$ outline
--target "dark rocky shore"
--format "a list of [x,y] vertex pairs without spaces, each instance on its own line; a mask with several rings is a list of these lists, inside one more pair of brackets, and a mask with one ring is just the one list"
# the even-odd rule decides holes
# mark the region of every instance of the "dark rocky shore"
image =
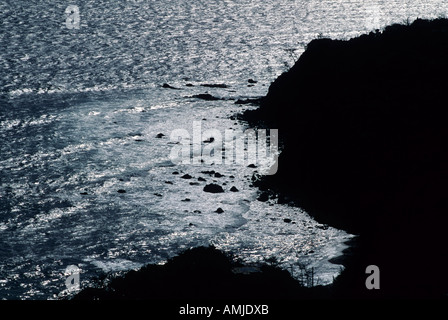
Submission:
[[[448,145],[447,107],[448,71],[448,20],[440,19],[432,21],[417,20],[409,26],[397,25],[347,41],[320,39],[312,41],[295,65],[274,82],[256,110],[246,112],[241,118],[253,125],[278,128],[284,149],[279,159],[279,170],[276,175],[266,177],[255,184],[264,192],[277,195],[278,201],[302,207],[320,222],[361,235],[352,255],[345,260],[346,268],[330,287],[304,288],[285,271],[269,265],[259,266],[258,271],[246,274],[234,270],[245,270],[243,266],[227,255],[213,248],[198,248],[184,252],[163,266],[149,265],[138,271],[132,271],[97,288],[84,289],[74,299],[103,299],[202,298],[209,299],[230,298],[271,299],[330,298],[445,297],[448,292],[447,207]],[[367,290],[365,286],[367,265],[377,265],[380,269],[380,290]]]
[[212,247],[200,247],[187,250],[176,256],[163,265],[148,265],[137,271],[131,271],[122,276],[113,277],[104,281],[99,282],[98,286],[84,289],[75,296],[72,300],[137,300],[146,299],[191,300],[209,300],[224,299],[228,300],[243,299],[295,299],[328,296],[328,289],[324,287],[305,288],[297,281],[292,278],[288,271],[280,269],[271,262],[256,266],[249,266],[242,264],[229,254],[223,252]]
[[[295,65],[274,82],[257,110],[245,112],[244,118],[253,124],[260,123],[270,128],[278,128],[285,147],[279,159],[279,172],[274,176],[266,177],[258,186],[263,190],[274,190],[279,196],[279,201],[292,202],[303,208],[320,222],[360,235],[360,247],[337,282],[339,296],[356,297],[444,297],[448,293],[447,204],[448,178],[448,109],[446,92],[448,87],[448,19],[418,20],[410,25],[393,25],[380,32],[371,33],[348,41],[321,39],[312,41]],[[368,265],[377,265],[381,271],[381,290],[368,291],[365,286],[365,270]]]

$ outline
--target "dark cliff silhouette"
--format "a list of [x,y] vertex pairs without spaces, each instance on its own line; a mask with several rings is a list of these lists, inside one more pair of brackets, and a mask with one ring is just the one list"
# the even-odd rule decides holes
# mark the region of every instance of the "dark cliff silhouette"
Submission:
[[[285,147],[279,159],[279,170],[276,175],[264,178],[258,185],[263,190],[276,190],[282,202],[292,201],[305,209],[319,221],[360,235],[360,249],[335,285],[349,297],[442,297],[448,293],[448,230],[447,179],[448,173],[448,19],[417,20],[410,25],[395,25],[347,41],[320,39],[312,41],[294,66],[272,83],[267,96],[262,99],[259,109],[245,112],[244,118],[252,123],[261,123],[270,128],[278,128]],[[378,265],[381,271],[381,290],[367,291],[364,284],[366,265]]]

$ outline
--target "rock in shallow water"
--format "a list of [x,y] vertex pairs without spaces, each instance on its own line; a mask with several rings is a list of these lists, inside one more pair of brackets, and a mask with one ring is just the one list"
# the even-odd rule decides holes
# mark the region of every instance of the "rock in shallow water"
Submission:
[[211,95],[207,93],[205,94],[200,94],[194,95],[191,97],[196,98],[208,101],[221,100],[223,99],[221,98],[219,98]]
[[204,192],[215,193],[222,193],[224,192],[223,188],[219,185],[215,184],[209,184],[205,186],[203,190]]
[[165,83],[161,86],[164,88],[172,89],[176,90],[180,90],[180,88],[177,88],[170,85],[166,83]]

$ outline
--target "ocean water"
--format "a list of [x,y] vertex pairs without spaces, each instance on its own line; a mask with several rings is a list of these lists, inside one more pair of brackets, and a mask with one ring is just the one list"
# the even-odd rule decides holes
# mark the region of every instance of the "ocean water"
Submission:
[[[273,200],[265,202],[257,201],[258,190],[251,186],[251,177],[257,169],[235,164],[174,165],[168,157],[175,144],[169,138],[172,131],[181,128],[193,133],[193,123],[200,121],[203,129],[244,130],[244,124],[231,120],[231,115],[251,107],[234,104],[235,100],[265,96],[271,82],[290,67],[304,50],[306,43],[318,37],[346,39],[395,23],[444,16],[448,11],[446,1],[405,1],[229,0],[191,1],[181,0],[75,1],[75,11],[67,11],[67,1],[15,1],[0,2],[0,299],[53,299],[67,294],[65,283],[67,266],[75,265],[80,268],[81,287],[89,286],[94,278],[104,273],[135,269],[147,263],[162,263],[185,248],[211,244],[221,249],[231,251],[247,262],[257,262],[274,257],[297,278],[305,268],[315,270],[315,283],[328,284],[342,271],[342,266],[330,263],[330,259],[339,255],[352,235],[317,223],[302,210],[278,204]],[[203,186],[212,182],[220,184],[226,192],[214,194],[203,192]],[[222,100],[206,101],[193,96],[208,93]],[[224,176],[218,178],[206,172],[212,169]],[[220,87],[207,87],[203,84],[226,84]],[[177,89],[163,88],[164,82]],[[181,179],[183,174],[189,174],[192,179]],[[240,191],[230,192],[232,185]],[[80,19],[72,20],[77,11]]]

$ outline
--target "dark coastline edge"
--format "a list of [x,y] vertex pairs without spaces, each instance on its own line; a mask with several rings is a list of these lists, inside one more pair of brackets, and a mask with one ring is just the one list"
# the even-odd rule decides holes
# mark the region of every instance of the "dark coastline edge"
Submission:
[[[267,176],[254,183],[261,191],[275,194],[279,203],[285,203],[303,208],[319,222],[359,235],[357,243],[334,262],[343,262],[346,268],[333,284],[334,297],[381,299],[426,298],[447,299],[448,277],[444,271],[448,266],[448,255],[445,236],[448,223],[448,206],[445,191],[448,186],[448,128],[446,124],[448,113],[444,95],[447,86],[448,20],[440,18],[433,20],[417,20],[411,24],[390,26],[350,40],[319,39],[312,41],[293,67],[281,75],[271,84],[267,96],[262,99],[258,109],[245,111],[237,117],[252,126],[279,129],[279,134],[285,147],[279,158],[279,170],[275,176]],[[366,290],[366,267],[370,265],[378,265],[382,272],[381,290]]]

